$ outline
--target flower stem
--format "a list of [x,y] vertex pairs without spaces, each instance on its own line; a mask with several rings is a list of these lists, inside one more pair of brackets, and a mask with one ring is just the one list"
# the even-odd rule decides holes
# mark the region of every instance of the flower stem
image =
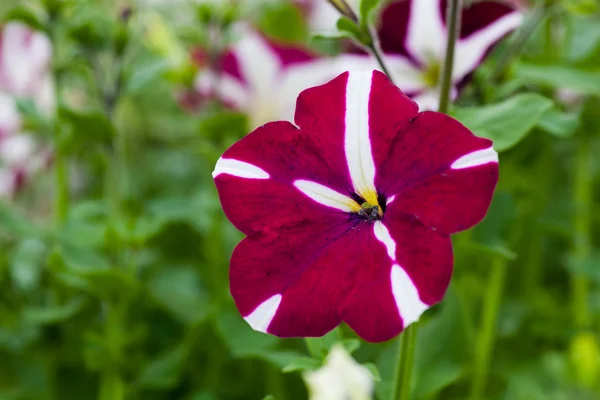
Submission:
[[445,59],[440,78],[441,86],[440,93],[439,112],[447,113],[450,103],[450,93],[452,86],[452,75],[453,71],[456,40],[458,39],[461,21],[462,0],[450,0],[448,3],[447,17],[448,37]]
[[[68,161],[63,151],[56,144],[55,149],[54,161],[55,183],[55,210],[56,222],[61,225],[66,220],[69,206],[69,189],[68,166]],[[54,133],[58,136],[59,132]]]
[[377,36],[370,27],[368,27],[369,41],[368,49],[372,54],[375,58],[381,69],[386,75],[393,84],[393,78],[390,72],[385,63],[382,50],[381,50]]
[[473,378],[471,388],[470,400],[482,400],[484,396],[485,387],[488,375],[492,352],[496,336],[496,330],[498,315],[501,303],[502,294],[504,289],[506,276],[507,262],[506,258],[497,256],[493,259],[490,274],[486,288],[485,296],[483,300],[482,319],[480,330],[475,345],[475,352],[473,368]]
[[412,381],[414,358],[416,343],[417,329],[417,321],[407,327],[400,338],[399,343],[397,366],[395,374],[396,378],[393,389],[393,399],[402,400],[407,400],[411,399],[412,391]]
[[[574,260],[577,268],[588,261],[592,251],[591,240],[591,230],[592,182],[591,152],[589,135],[581,130],[576,153],[576,165],[574,173],[574,226],[573,249]],[[577,328],[587,328],[592,323],[588,305],[589,291],[589,283],[585,276],[577,275],[572,278],[571,288],[572,292],[572,311]]]

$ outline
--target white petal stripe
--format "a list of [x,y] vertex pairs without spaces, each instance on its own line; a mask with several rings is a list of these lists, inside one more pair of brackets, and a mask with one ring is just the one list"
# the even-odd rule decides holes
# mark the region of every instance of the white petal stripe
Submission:
[[295,187],[307,196],[316,202],[329,207],[335,208],[342,211],[349,212],[355,211],[360,207],[353,199],[325,186],[315,182],[306,180],[298,180],[293,183]]
[[463,156],[458,159],[451,165],[451,169],[464,169],[479,166],[490,163],[498,163],[498,153],[491,147],[489,148],[475,151]]
[[226,174],[242,178],[255,179],[269,179],[270,175],[265,171],[255,165],[234,159],[219,158],[216,164],[215,169],[212,174],[213,178],[215,178],[221,174]]
[[417,321],[425,310],[426,310],[430,307],[421,301],[418,291],[408,274],[398,265],[392,265],[391,274],[392,292],[400,315],[403,321],[403,327],[405,328],[412,323]]
[[271,297],[262,303],[249,315],[244,318],[251,327],[255,330],[261,332],[266,333],[269,326],[275,315],[280,304],[282,299],[282,295],[278,294]]
[[355,189],[357,193],[363,194],[369,191],[374,192],[375,167],[371,149],[371,144],[369,136],[369,104],[371,89],[373,71],[353,71],[349,73],[346,89],[345,134],[345,153],[351,178]]
[[395,261],[396,257],[396,244],[389,232],[387,228],[381,221],[377,221],[373,226],[375,237],[386,246],[387,252],[391,260]]

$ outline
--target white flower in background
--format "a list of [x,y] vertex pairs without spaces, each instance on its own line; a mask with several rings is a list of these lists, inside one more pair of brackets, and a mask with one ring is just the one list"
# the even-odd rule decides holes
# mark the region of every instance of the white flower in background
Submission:
[[[388,68],[395,84],[403,91],[417,102],[422,110],[435,110],[438,106],[440,93],[439,76],[445,57],[445,49],[448,37],[448,32],[445,22],[446,0],[402,0],[391,3],[382,12],[378,34]],[[481,1],[463,9],[461,32],[456,44],[452,81],[452,95],[456,96],[461,85],[482,62],[489,49],[504,36],[519,26],[522,20],[522,14],[503,4],[491,1]],[[372,59],[368,62],[363,55],[345,55],[343,61],[349,68],[362,69],[379,68]]]
[[253,128],[274,120],[284,120],[293,121],[296,100],[301,91],[308,87],[324,84],[340,72],[335,66],[336,61],[328,58],[319,58],[302,48],[281,45],[270,41],[254,30],[243,27],[240,38],[222,58],[219,73],[206,69],[200,71],[196,79],[195,86],[199,93],[204,94],[211,93],[233,108],[248,114]]
[[50,159],[48,152],[40,149],[31,136],[22,131],[22,120],[17,108],[17,99],[32,99],[40,113],[51,116],[54,108],[54,92],[50,73],[51,45],[47,37],[32,30],[22,23],[10,22],[2,27],[0,34],[0,197],[9,197],[15,194],[33,173],[44,166]]
[[305,374],[304,376],[309,392],[309,400],[371,400],[374,387],[373,377],[368,369],[356,362],[343,346],[338,344],[332,347],[325,364],[319,369]]
[[[326,0],[296,0],[296,3],[301,7],[307,11],[308,17],[308,23],[312,31],[317,32],[335,32],[337,29],[337,22],[341,16],[339,11]],[[346,4],[351,7],[357,16],[361,0],[345,0]]]

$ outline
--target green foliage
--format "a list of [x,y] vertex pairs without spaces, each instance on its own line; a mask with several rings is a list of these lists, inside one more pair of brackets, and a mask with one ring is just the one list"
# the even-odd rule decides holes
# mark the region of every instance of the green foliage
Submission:
[[452,109],[452,115],[479,136],[494,140],[494,146],[497,151],[504,151],[514,146],[539,123],[543,115],[551,109],[553,105],[552,101],[537,94],[527,93],[517,95],[501,103],[479,107],[457,108]]

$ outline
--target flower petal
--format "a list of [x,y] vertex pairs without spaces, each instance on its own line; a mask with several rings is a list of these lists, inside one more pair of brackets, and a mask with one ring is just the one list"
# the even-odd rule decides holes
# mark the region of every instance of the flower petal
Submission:
[[337,225],[338,218],[345,218],[346,214],[340,210],[323,204],[310,197],[293,183],[301,180],[311,182],[338,194],[342,198],[349,194],[347,189],[350,185],[349,177],[344,172],[346,165],[340,146],[343,139],[336,143],[333,138],[308,131],[302,131],[287,122],[275,122],[260,127],[228,149],[217,163],[213,174],[224,211],[232,223],[241,231],[249,235],[260,232],[281,230],[292,225],[306,225],[311,221],[320,220],[329,221]]
[[444,173],[456,160],[465,155],[473,152],[491,147],[492,142],[486,139],[476,137],[465,127],[457,121],[450,117],[440,113],[427,111],[419,114],[414,118],[402,124],[398,124],[385,135],[393,140],[387,144],[388,151],[374,152],[376,163],[379,167],[376,179],[377,190],[388,197],[397,195],[395,202],[398,202],[404,190],[437,174]]
[[389,255],[388,267],[383,270],[388,274],[381,276],[353,292],[348,298],[342,309],[342,319],[364,339],[375,342],[391,339],[412,323],[418,320],[423,312],[432,305],[440,301],[450,281],[453,260],[450,237],[441,235],[422,225],[414,219],[397,214],[398,218],[390,218],[386,212],[385,221],[374,224],[374,234],[385,246]]
[[411,55],[421,63],[427,65],[432,59],[439,60],[444,53],[444,48],[447,35],[440,7],[439,0],[410,0],[410,10],[406,40],[406,48]]
[[[355,298],[354,293],[360,294],[364,287],[369,287],[380,281],[388,282],[375,298],[367,298],[368,303],[359,307],[376,308],[384,307],[387,312],[384,317],[380,312],[364,322],[381,328],[375,336],[362,336],[368,340],[384,340],[399,333],[402,325],[393,297],[390,277],[392,264],[385,247],[375,236],[372,225],[360,223],[348,218],[345,223],[337,225],[318,223],[304,228],[304,235],[299,228],[292,234],[274,237],[264,236],[244,239],[235,250],[232,259],[230,273],[231,291],[240,312],[244,317],[264,321],[257,325],[263,330],[281,337],[304,336],[322,336],[342,322],[340,314],[346,307],[346,298]],[[279,304],[275,296],[282,296]],[[264,317],[257,318],[255,312]]]
[[481,63],[487,52],[491,47],[504,36],[519,26],[522,21],[523,15],[517,12],[513,12],[505,15],[499,19],[465,38],[457,41],[455,59],[453,71],[453,80],[460,80],[470,73]]
[[469,228],[480,222],[488,210],[498,178],[497,154],[491,147],[488,150],[476,151],[460,158],[449,168],[434,175],[402,192],[388,209],[390,213],[395,212],[411,214],[415,216],[426,225],[446,234],[455,233]]

